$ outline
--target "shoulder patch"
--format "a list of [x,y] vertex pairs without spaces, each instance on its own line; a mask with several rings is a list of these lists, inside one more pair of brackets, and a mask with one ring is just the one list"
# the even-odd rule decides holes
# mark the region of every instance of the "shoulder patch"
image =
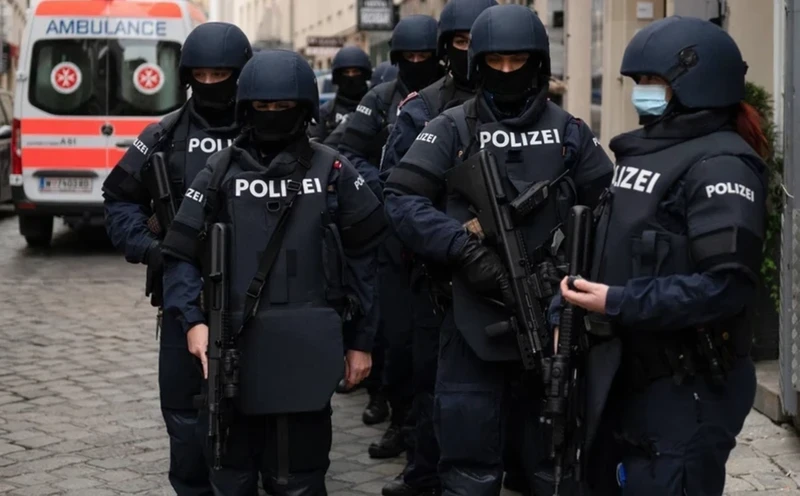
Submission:
[[342,168],[342,164],[341,161],[337,160],[336,159],[333,163],[333,168],[338,170]]
[[410,92],[398,105],[398,112],[404,105],[404,104],[411,100],[412,100],[418,96],[420,94],[417,92]]

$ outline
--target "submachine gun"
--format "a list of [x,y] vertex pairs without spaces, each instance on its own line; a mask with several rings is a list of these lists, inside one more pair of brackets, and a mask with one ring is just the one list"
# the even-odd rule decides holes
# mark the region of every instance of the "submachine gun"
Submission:
[[[585,310],[564,301],[560,318],[557,349],[552,357],[545,359],[542,377],[544,385],[544,399],[543,420],[550,425],[551,441],[551,456],[554,462],[554,495],[558,496],[564,467],[574,467],[576,481],[580,480],[580,459],[583,442],[583,402],[585,395],[582,371],[587,345],[584,322]],[[592,210],[586,206],[578,205],[570,209],[567,225],[567,253],[569,284],[572,285],[575,278],[588,276],[591,263],[592,236],[594,227]]]
[[[172,192],[164,152],[155,152],[149,159],[149,168],[151,176],[151,190],[153,215],[148,221],[148,227],[156,236],[163,237],[171,224],[177,212],[177,203]],[[146,279],[145,294],[150,297],[152,306],[160,307],[163,305],[163,276],[162,271],[148,266]]]
[[223,223],[215,223],[210,227],[209,242],[209,273],[207,277],[207,308],[209,315],[208,377],[206,397],[208,414],[208,438],[212,451],[212,465],[215,470],[221,469],[221,460],[225,450],[229,420],[233,409],[232,400],[238,396],[239,374],[239,354],[231,327],[229,302],[230,284],[230,227]]
[[491,337],[502,336],[512,331],[516,337],[523,365],[526,370],[542,371],[542,343],[549,340],[542,300],[553,295],[550,285],[535,263],[530,260],[518,224],[528,218],[550,199],[552,187],[560,180],[537,182],[512,200],[506,194],[495,158],[488,150],[482,150],[448,172],[446,176],[448,193],[463,197],[469,205],[470,212],[477,217],[464,224],[467,229],[495,248],[508,271],[514,299],[513,315],[508,320],[487,326],[486,333]]

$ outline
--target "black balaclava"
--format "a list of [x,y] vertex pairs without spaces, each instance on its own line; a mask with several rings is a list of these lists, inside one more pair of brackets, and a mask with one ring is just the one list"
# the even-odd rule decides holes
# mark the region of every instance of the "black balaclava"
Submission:
[[447,49],[447,54],[449,69],[456,83],[464,87],[473,87],[474,85],[469,82],[467,77],[468,71],[468,50],[461,50],[451,45],[453,44],[448,44]]
[[539,89],[538,79],[541,60],[532,55],[523,66],[516,70],[508,73],[491,68],[483,61],[480,66],[480,79],[482,89],[490,94],[493,102],[502,113],[515,113],[529,98],[537,93]]
[[306,125],[309,120],[309,112],[306,106],[299,104],[293,108],[277,111],[258,111],[254,109],[248,109],[247,116],[248,123],[251,127],[251,137],[257,147],[266,153],[272,153],[281,150],[290,142],[295,140],[306,131]]
[[412,62],[407,60],[401,55],[400,59],[398,63],[399,77],[406,86],[409,91],[418,91],[431,84],[439,78],[441,73],[441,68],[438,57],[433,56],[421,62]]
[[234,72],[226,79],[216,83],[207,84],[199,82],[190,75],[189,80],[196,111],[201,115],[208,120],[209,124],[222,124],[231,120],[234,114],[238,74]]
[[342,96],[349,100],[360,101],[367,92],[368,90],[368,81],[362,70],[362,74],[355,76],[347,76],[341,73],[336,75],[337,92]]

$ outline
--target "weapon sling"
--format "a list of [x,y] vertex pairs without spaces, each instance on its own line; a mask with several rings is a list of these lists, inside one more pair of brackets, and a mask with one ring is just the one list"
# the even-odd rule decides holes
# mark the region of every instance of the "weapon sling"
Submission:
[[241,325],[237,335],[241,333],[249,321],[256,313],[263,290],[266,285],[269,274],[278,256],[287,227],[287,221],[294,203],[302,185],[302,181],[312,165],[304,159],[299,159],[298,164],[287,183],[287,195],[281,212],[272,235],[269,240],[259,263],[257,271],[249,285],[246,294],[243,317]]

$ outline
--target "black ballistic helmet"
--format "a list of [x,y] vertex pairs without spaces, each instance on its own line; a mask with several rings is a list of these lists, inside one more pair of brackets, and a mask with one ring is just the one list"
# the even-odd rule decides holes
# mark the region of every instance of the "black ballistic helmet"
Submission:
[[438,26],[438,56],[442,58],[445,54],[445,46],[456,32],[463,31],[469,32],[478,16],[485,10],[493,6],[499,5],[495,0],[450,0],[444,7],[440,15]]
[[222,22],[208,22],[198,26],[191,31],[182,45],[179,65],[181,84],[189,84],[189,71],[194,68],[208,68],[231,69],[237,74],[254,54],[249,40],[239,27],[233,24]]
[[244,122],[246,107],[253,101],[295,101],[307,107],[310,116],[319,122],[319,95],[316,77],[308,62],[298,54],[292,51],[275,49],[259,51],[244,67],[239,78],[236,100],[236,119],[240,122]]
[[471,80],[476,76],[479,65],[484,55],[498,52],[503,53],[526,52],[542,60],[538,73],[540,87],[547,87],[550,75],[550,63],[549,40],[545,27],[536,14],[529,8],[514,4],[492,6],[485,10],[477,17],[470,32],[469,63],[468,75]]
[[384,61],[377,65],[373,72],[370,81],[370,87],[374,87],[381,83],[393,80],[397,77],[398,71],[397,67],[393,65],[389,61]]
[[641,75],[658,76],[668,82],[678,102],[686,108],[723,108],[738,104],[744,97],[747,66],[738,47],[729,34],[713,23],[697,18],[672,16],[652,23],[637,33],[629,43],[624,53],[620,70],[621,74],[636,79]]
[[401,52],[424,52],[429,51],[434,53],[437,49],[437,21],[432,17],[425,15],[411,15],[400,20],[394,29],[390,41],[390,59],[392,64],[397,64],[401,56]]
[[368,55],[360,48],[356,46],[348,46],[340,49],[336,54],[332,62],[332,84],[339,84],[337,80],[341,72],[341,69],[350,68],[358,68],[362,70],[367,80],[371,79],[372,73],[372,66]]

